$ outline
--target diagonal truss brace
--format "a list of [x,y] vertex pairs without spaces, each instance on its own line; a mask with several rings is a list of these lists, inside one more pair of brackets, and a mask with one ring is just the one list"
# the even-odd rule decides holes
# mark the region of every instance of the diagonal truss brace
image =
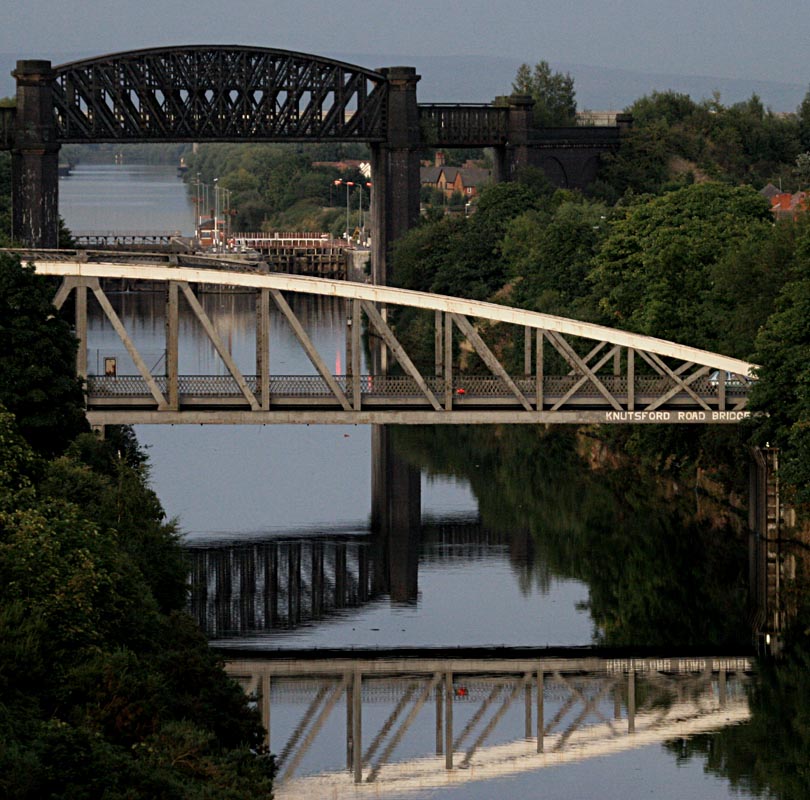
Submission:
[[[616,399],[587,365],[583,359],[578,355],[567,341],[559,334],[553,331],[546,330],[544,333],[547,339],[566,361],[569,365],[591,382],[615,410],[621,411],[622,407]],[[559,403],[551,409],[557,410]]]
[[415,366],[374,304],[368,301],[362,301],[362,307],[371,322],[385,343],[392,352],[399,363],[415,382],[436,411],[441,411],[442,407],[418,370]]
[[600,710],[598,705],[602,698],[615,687],[615,682],[605,682],[599,692],[589,699],[582,694],[577,687],[572,684],[558,672],[554,675],[567,686],[573,697],[577,697],[583,704],[582,710],[561,735],[555,744],[553,750],[558,751],[562,750],[568,740],[571,736],[590,715],[594,715],[607,725],[613,736],[618,734],[612,722]]
[[91,289],[99,304],[126,348],[136,367],[156,402],[159,410],[165,410],[169,407],[167,401],[120,319],[101,288],[97,278],[85,279],[85,284]]
[[525,686],[529,685],[531,678],[531,674],[526,672],[521,679],[516,682],[512,690],[504,699],[503,703],[491,718],[486,726],[481,732],[476,740],[468,749],[460,765],[461,769],[469,766],[471,760],[476,751],[481,747],[491,734],[504,715],[519,695]]
[[670,389],[646,407],[648,411],[654,410],[664,403],[680,391],[684,391],[703,408],[707,411],[711,410],[707,403],[688,385],[696,379],[708,373],[710,368],[706,366],[701,367],[686,378],[680,377],[683,370],[690,368],[691,364],[684,365],[678,370],[672,371],[660,357],[653,353],[648,353],[638,350],[639,355],[658,372],[675,381],[676,385]]
[[260,406],[254,394],[249,387],[244,377],[236,365],[230,353],[220,338],[209,318],[191,289],[188,283],[183,281],[178,284],[193,312],[202,325],[206,333],[228,369],[242,393],[250,405],[251,410],[258,411]]
[[452,319],[465,336],[489,369],[504,383],[520,402],[527,411],[533,411],[532,407],[528,400],[518,387],[469,321],[463,314],[450,313]]
[[394,735],[367,777],[367,782],[374,782],[383,765],[389,761],[391,755],[406,732],[410,727],[425,703],[433,693],[442,678],[441,673],[434,673],[431,680],[426,684],[410,711]]
[[[588,375],[582,375],[557,403],[551,409],[556,410],[563,406],[577,391],[581,386],[589,380]],[[594,366],[592,370],[594,374],[616,354],[621,351],[618,345],[610,349]],[[593,349],[583,360],[583,364],[587,364],[591,357],[601,349],[601,345]]]
[[[350,675],[344,675],[342,679],[333,689],[316,719],[312,721],[310,729],[295,755],[286,767],[285,771],[280,777],[280,781],[288,780],[293,776],[304,756],[309,749],[328,718],[331,714],[338,700],[346,690],[350,679]],[[304,720],[309,723],[309,718],[305,716]]]
[[270,293],[276,305],[288,321],[296,337],[312,363],[315,367],[345,411],[351,411],[352,407],[343,391],[333,376],[329,371],[297,317],[279,290],[271,288]]

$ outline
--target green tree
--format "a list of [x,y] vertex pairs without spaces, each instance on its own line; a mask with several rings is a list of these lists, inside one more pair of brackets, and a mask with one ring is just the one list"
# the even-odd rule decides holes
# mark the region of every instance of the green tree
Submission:
[[703,312],[712,292],[715,267],[725,254],[749,240],[763,238],[771,231],[768,203],[752,189],[707,183],[689,186],[656,198],[641,200],[627,207],[623,215],[611,222],[610,231],[596,257],[591,275],[595,298],[609,323],[650,335],[703,347],[710,347],[715,340],[717,320]]
[[38,453],[54,454],[62,451],[76,434],[87,429],[82,388],[75,374],[76,343],[67,324],[57,316],[52,304],[54,286],[35,274],[33,267],[22,265],[16,256],[0,253],[0,403],[17,416],[21,431]]
[[767,321],[756,341],[755,363],[760,364],[757,381],[748,404],[753,412],[763,412],[754,419],[757,439],[760,444],[768,442],[781,448],[780,475],[784,483],[795,488],[797,502],[810,504],[810,395],[807,390],[810,385],[810,279],[806,277],[784,286],[776,311]]
[[534,111],[534,122],[537,127],[569,126],[575,124],[576,116],[576,103],[574,85],[574,80],[570,74],[553,71],[547,61],[543,60],[536,63],[533,69],[526,63],[522,64],[517,71],[512,87],[514,93],[531,95],[535,102]]
[[808,90],[797,110],[797,115],[799,130],[799,138],[802,149],[806,151],[810,151],[810,90]]
[[[0,694],[0,795],[15,798],[150,798],[157,797],[228,798],[270,794],[273,762],[250,751],[261,750],[261,729],[241,690],[227,679],[201,633],[185,613],[165,613],[151,590],[168,584],[149,575],[152,570],[175,571],[174,581],[183,581],[185,569],[176,556],[161,564],[171,549],[178,551],[170,528],[164,528],[164,546],[155,550],[154,509],[150,510],[144,478],[108,441],[80,448],[94,465],[74,461],[75,452],[48,463],[38,459],[17,431],[12,415],[0,409]],[[145,499],[147,507],[142,521],[135,517]]]
[[590,285],[586,279],[592,267],[592,261],[600,242],[608,232],[607,209],[602,203],[592,203],[566,192],[559,192],[549,207],[529,211],[511,220],[505,232],[501,249],[510,275],[514,281],[513,300],[521,306],[535,310],[581,318],[587,314],[581,302],[590,295]]

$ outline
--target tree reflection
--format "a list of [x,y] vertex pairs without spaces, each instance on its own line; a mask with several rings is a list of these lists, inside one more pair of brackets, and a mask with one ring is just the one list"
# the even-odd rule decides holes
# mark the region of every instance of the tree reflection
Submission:
[[713,504],[692,486],[684,487],[635,466],[595,466],[593,455],[574,432],[566,429],[479,426],[396,429],[397,449],[430,473],[467,478],[477,498],[482,522],[515,538],[529,537],[534,575],[521,577],[521,582],[548,581],[548,574],[585,582],[590,589],[589,605],[596,643],[608,646],[664,647],[719,646],[750,643],[750,627],[746,620],[746,552],[740,519],[722,503]]
[[765,795],[785,800],[803,800],[810,795],[810,644],[810,615],[805,611],[802,620],[788,636],[783,657],[777,661],[761,660],[749,691],[750,721],[742,725],[724,729],[716,734],[696,736],[692,739],[667,745],[679,760],[704,759],[706,770],[725,778],[737,789],[757,795]]

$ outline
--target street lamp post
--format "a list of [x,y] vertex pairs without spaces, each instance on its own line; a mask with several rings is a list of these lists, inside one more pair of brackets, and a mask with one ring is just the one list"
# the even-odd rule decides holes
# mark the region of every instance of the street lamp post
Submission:
[[213,182],[214,184],[214,200],[215,204],[214,213],[214,221],[213,240],[214,250],[218,252],[219,236],[218,216],[219,214],[219,191],[218,178],[214,178]]
[[197,246],[199,246],[199,242],[201,230],[202,214],[202,195],[201,188],[200,173],[196,172],[196,217],[195,234],[197,241]]
[[350,187],[354,185],[354,182],[350,181],[345,181],[346,187],[346,206],[347,210],[346,229],[346,233],[347,243],[351,240],[350,232],[350,214],[349,199]]

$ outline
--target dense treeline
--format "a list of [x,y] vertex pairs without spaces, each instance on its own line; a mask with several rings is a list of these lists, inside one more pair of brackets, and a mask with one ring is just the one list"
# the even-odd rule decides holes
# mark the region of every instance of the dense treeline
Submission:
[[[208,144],[199,146],[197,153],[189,156],[188,182],[190,192],[195,195],[197,178],[209,187],[208,214],[214,206],[213,185],[216,178],[220,188],[230,191],[230,206],[233,218],[232,229],[245,231],[280,230],[330,231],[334,236],[342,236],[346,226],[346,187],[334,185],[337,179],[352,181],[356,186],[366,180],[355,168],[344,171],[326,164],[345,160],[369,160],[368,149],[363,145],[338,145],[332,144],[299,146],[276,144],[239,145],[235,144]],[[359,195],[355,190],[350,197],[350,225],[353,229],[360,221]],[[369,206],[369,193],[365,192],[363,207],[367,214]],[[319,167],[316,162],[326,162]]]
[[105,442],[85,430],[81,391],[72,370],[76,344],[67,324],[54,315],[51,302],[54,287],[5,254],[0,259],[0,699],[0,796],[11,798],[228,798],[270,796],[273,761],[262,753],[262,729],[240,688],[228,680],[199,630],[185,612],[186,572],[176,532],[149,486],[147,461],[129,429],[112,430]]
[[[637,124],[614,158],[606,164],[591,196],[551,188],[529,170],[515,183],[490,187],[483,192],[477,213],[469,218],[429,220],[396,244],[393,269],[395,283],[404,287],[485,299],[619,327],[727,354],[763,365],[750,407],[763,413],[749,429],[714,431],[636,429],[604,431],[619,445],[664,462],[664,454],[705,464],[708,457],[722,462],[724,449],[750,439],[783,447],[783,474],[798,501],[810,501],[810,403],[802,387],[810,377],[810,227],[806,215],[776,222],[758,188],[767,179],[801,182],[801,150],[810,100],[797,116],[779,117],[764,110],[756,99],[726,109],[717,102],[696,104],[687,97],[668,93],[641,99],[632,108]],[[413,343],[422,340],[423,318],[413,313],[399,317],[400,334]],[[509,343],[502,341],[503,356],[509,358]],[[428,360],[430,343],[426,339],[424,357]],[[461,352],[466,366],[474,360]]]

